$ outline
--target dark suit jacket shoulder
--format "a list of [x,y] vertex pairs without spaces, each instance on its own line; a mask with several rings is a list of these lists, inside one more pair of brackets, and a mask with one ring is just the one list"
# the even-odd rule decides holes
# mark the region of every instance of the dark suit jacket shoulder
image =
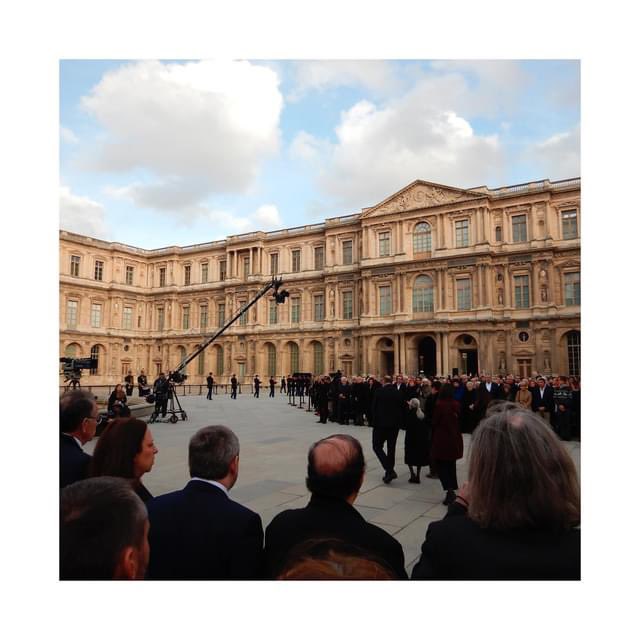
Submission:
[[149,540],[151,551],[147,577],[153,579],[256,579],[262,574],[263,534],[262,522],[259,515],[229,498],[222,489],[203,481],[192,480],[181,490],[154,498],[147,503],[150,523]]
[[482,528],[463,513],[429,524],[423,545],[421,558],[412,571],[412,578],[427,579],[485,579],[526,580],[580,579],[580,531],[576,529],[561,533],[539,530],[529,530],[499,531]]
[[402,393],[392,384],[388,384],[378,389],[374,392],[372,404],[373,426],[377,428],[397,429],[402,426],[407,413],[407,406]]
[[283,565],[290,550],[298,544],[316,538],[335,538],[358,547],[388,566],[401,578],[406,578],[403,549],[399,542],[384,530],[367,522],[355,508],[343,500],[312,496],[308,505],[301,509],[293,509],[282,512],[275,517],[266,529],[265,540],[265,551],[268,573],[271,578],[277,576]]
[[91,456],[84,452],[72,436],[60,433],[60,488],[88,477],[88,468],[91,461]]

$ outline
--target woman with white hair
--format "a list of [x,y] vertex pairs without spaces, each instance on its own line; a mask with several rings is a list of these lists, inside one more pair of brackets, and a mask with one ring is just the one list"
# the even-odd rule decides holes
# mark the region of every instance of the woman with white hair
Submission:
[[[420,473],[422,466],[429,465],[429,433],[424,414],[420,408],[420,400],[417,398],[412,398],[409,402],[409,412],[406,422],[405,445],[405,455],[404,462],[408,465],[411,476],[409,480],[410,483],[420,483]],[[414,473],[414,466],[417,468]]]

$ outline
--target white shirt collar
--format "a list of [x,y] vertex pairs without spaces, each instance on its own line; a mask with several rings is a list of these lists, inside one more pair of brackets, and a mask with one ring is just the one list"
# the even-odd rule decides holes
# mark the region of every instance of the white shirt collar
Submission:
[[229,492],[227,488],[225,486],[218,482],[214,480],[205,479],[197,477],[191,477],[192,482],[194,480],[203,482],[208,483],[219,488],[223,490],[226,495],[229,496]]

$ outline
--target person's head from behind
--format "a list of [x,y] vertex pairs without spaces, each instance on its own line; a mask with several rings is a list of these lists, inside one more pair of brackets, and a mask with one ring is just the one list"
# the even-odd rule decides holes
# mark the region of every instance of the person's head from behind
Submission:
[[452,385],[447,383],[442,386],[439,393],[439,400],[448,400],[453,398],[454,389]]
[[239,469],[239,439],[228,427],[220,425],[214,425],[200,429],[191,439],[189,445],[189,468],[191,477],[195,477],[219,482],[229,489],[234,485],[238,477]]
[[315,496],[344,500],[352,504],[355,499],[364,479],[365,463],[362,447],[358,440],[349,435],[343,434],[335,434],[313,444],[308,452],[308,464],[306,485],[310,492]]
[[372,555],[358,546],[336,539],[327,538],[307,540],[293,547],[287,555],[282,568],[278,574],[277,579],[282,580],[391,580],[399,578],[391,567],[386,564],[382,559]]
[[102,477],[83,480],[67,486],[61,491],[60,516],[60,579],[140,579],[144,577],[149,559],[148,531],[149,525],[145,506],[125,479],[111,477]]
[[545,421],[533,413],[514,404],[505,402],[481,422],[473,435],[469,466],[469,516],[482,526],[503,530],[524,528],[554,530],[564,530],[578,524],[580,519],[579,487],[575,465],[563,445]]
[[90,392],[83,390],[75,390],[65,394],[60,398],[59,409],[60,431],[77,437],[83,444],[91,440],[95,435],[99,414],[95,398]]
[[91,465],[91,476],[113,476],[139,480],[143,474],[149,472],[153,466],[157,449],[154,443],[152,434],[147,424],[143,421],[132,418],[119,418],[114,420],[105,428],[95,448]]

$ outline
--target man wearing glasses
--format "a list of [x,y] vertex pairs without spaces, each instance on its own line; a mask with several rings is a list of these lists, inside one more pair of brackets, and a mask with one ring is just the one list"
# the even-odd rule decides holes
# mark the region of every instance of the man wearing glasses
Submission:
[[87,477],[91,456],[84,452],[82,447],[95,436],[99,415],[98,408],[94,397],[89,391],[78,390],[65,393],[60,399],[59,409],[60,417],[60,488]]

